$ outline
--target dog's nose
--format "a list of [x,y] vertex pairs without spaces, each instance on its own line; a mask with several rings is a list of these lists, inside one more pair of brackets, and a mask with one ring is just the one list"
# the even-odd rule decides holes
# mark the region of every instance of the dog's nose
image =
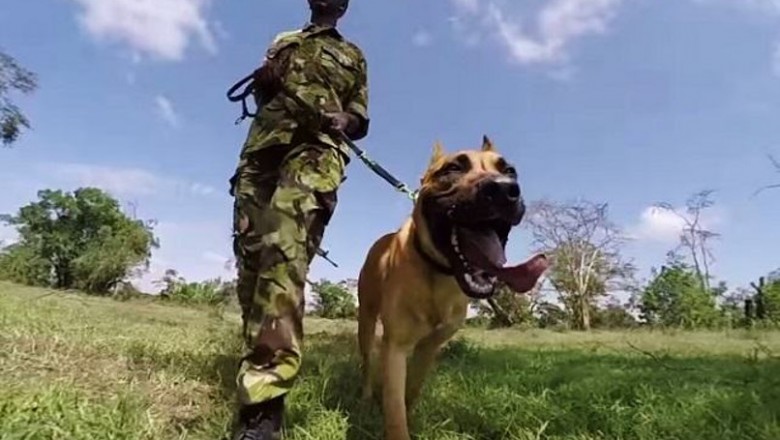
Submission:
[[504,176],[485,181],[482,191],[483,195],[493,202],[502,203],[516,203],[520,201],[520,188],[518,183],[513,179]]

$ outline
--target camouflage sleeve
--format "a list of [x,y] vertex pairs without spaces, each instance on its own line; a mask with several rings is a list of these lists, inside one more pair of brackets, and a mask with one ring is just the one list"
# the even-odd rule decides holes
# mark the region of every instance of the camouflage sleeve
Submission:
[[351,97],[345,109],[348,112],[358,117],[359,121],[359,125],[354,131],[351,137],[355,140],[361,139],[367,135],[369,127],[370,119],[368,115],[368,92],[367,69],[367,62],[362,56],[359,65],[360,71],[358,75],[358,79]]
[[263,101],[262,96],[271,97],[277,94],[280,89],[282,80],[288,68],[289,60],[295,41],[282,41],[284,34],[280,34],[275,39],[267,51],[262,63],[261,67],[254,71],[255,88],[255,97],[259,106],[261,106]]

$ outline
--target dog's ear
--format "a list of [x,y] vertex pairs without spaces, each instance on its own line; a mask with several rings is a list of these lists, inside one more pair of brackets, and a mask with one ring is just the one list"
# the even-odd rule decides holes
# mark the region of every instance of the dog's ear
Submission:
[[482,151],[484,152],[495,151],[495,148],[492,142],[487,135],[483,135]]
[[442,145],[440,141],[436,141],[434,145],[433,152],[430,160],[429,165],[432,166],[441,160],[444,156],[444,150]]

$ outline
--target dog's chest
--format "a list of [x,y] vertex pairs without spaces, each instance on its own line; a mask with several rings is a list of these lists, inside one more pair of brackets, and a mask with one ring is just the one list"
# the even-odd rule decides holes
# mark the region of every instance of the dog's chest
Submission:
[[430,311],[429,322],[433,327],[446,326],[457,326],[464,321],[467,313],[468,305],[468,299],[460,290],[454,282],[445,282],[438,285],[434,285],[430,296],[432,300]]

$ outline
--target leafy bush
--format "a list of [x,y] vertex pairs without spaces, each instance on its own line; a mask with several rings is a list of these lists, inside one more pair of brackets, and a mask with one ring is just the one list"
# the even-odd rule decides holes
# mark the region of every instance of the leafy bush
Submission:
[[608,304],[604,307],[594,309],[593,320],[593,324],[594,328],[609,329],[627,329],[637,327],[639,324],[635,317],[629,312],[626,306],[614,302]]
[[718,289],[706,291],[694,270],[684,263],[672,260],[660,271],[653,271],[654,277],[641,294],[640,299],[640,310],[645,321],[650,325],[670,327],[695,328],[703,328],[719,326],[723,322],[723,318],[716,306],[715,298],[721,293]]
[[350,291],[348,286],[349,282],[347,280],[336,283],[323,279],[316,283],[312,283],[312,291],[316,299],[315,312],[313,313],[317,316],[330,319],[354,319],[357,315],[357,308],[354,295]]
[[51,285],[53,281],[53,275],[51,266],[47,260],[43,258],[30,247],[22,244],[14,244],[4,248],[0,253],[0,279],[28,285],[46,287]]
[[169,269],[158,283],[164,286],[160,293],[161,299],[184,304],[213,305],[211,306],[223,305],[229,302],[231,297],[235,296],[235,282],[225,282],[218,278],[199,282],[188,282],[173,269]]

